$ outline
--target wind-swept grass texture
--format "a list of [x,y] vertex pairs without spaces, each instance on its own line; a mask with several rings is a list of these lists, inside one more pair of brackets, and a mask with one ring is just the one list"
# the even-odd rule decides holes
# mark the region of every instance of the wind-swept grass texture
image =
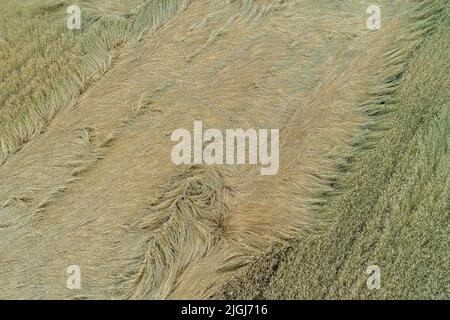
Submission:
[[[288,0],[205,0],[79,1],[82,12],[82,30],[66,30],[66,9],[70,1],[32,1],[19,5],[10,0],[0,3],[0,65],[0,297],[43,299],[129,298],[140,299],[244,297],[293,298],[445,297],[448,232],[448,42],[448,25],[444,24],[445,1],[377,1],[382,10],[382,29],[373,32],[366,27],[368,1]],[[171,132],[181,128],[191,129],[195,120],[201,120],[205,128],[280,129],[280,169],[276,176],[261,176],[257,166],[175,166],[171,161]],[[364,285],[366,267],[377,263],[382,269],[382,291],[368,292]],[[80,291],[66,288],[66,267],[79,265],[83,279]]]
[[[358,152],[348,160],[349,171],[339,180],[338,190],[341,194],[329,200],[329,204],[323,209],[332,220],[323,232],[300,239],[282,248],[274,249],[224,288],[224,296],[236,298],[296,299],[448,299],[449,230],[450,160],[449,150],[450,134],[450,79],[448,74],[450,45],[449,12],[447,7],[442,16],[442,20],[433,35],[426,39],[409,63],[398,89],[382,108],[390,112],[381,123],[387,129],[371,139],[370,148]],[[380,265],[382,282],[380,290],[368,290],[366,284],[366,268],[371,265]]]

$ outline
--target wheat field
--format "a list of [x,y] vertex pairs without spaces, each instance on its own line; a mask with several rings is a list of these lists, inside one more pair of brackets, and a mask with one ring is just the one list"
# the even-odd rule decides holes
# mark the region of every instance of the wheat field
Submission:
[[[374,30],[367,28],[368,8],[374,1],[358,0],[92,0],[78,1],[58,0],[0,1],[0,299],[449,299],[449,260],[450,115],[449,98],[450,6],[446,0],[376,0],[382,14],[381,28]],[[171,133],[180,128],[191,129],[199,119],[205,128],[279,128],[279,167],[276,175],[260,175],[259,167],[250,164],[176,165],[171,160]],[[366,268],[372,265],[380,266],[382,283],[380,290],[368,290]],[[81,29],[68,29],[66,9],[73,4],[81,8]],[[74,290],[67,287],[67,267],[75,265],[81,270],[81,287]]]

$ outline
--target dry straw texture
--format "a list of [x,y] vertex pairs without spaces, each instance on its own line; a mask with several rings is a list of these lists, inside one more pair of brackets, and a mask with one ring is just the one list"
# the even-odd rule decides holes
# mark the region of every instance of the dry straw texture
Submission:
[[[376,32],[366,29],[368,1],[287,0],[103,1],[81,1],[84,22],[80,31],[65,30],[65,1],[33,1],[23,8],[8,0],[0,5],[5,14],[0,23],[1,46],[0,122],[0,298],[123,298],[144,299],[234,297],[330,297],[363,296],[361,278],[375,242],[380,245],[376,261],[393,274],[397,262],[389,258],[392,236],[383,232],[387,217],[398,212],[432,212],[428,218],[444,219],[448,191],[441,182],[448,182],[448,161],[426,162],[448,154],[448,106],[445,110],[447,77],[441,73],[448,67],[437,49],[429,49],[441,77],[432,90],[420,97],[423,82],[413,82],[418,57],[410,64],[405,81],[402,76],[413,54],[444,17],[444,1],[378,1],[383,13],[383,27]],[[181,127],[192,130],[194,120],[202,120],[205,128],[280,128],[280,170],[276,176],[261,176],[256,166],[174,166],[170,159],[170,132]],[[81,290],[66,289],[66,267],[79,264],[82,274]],[[384,204],[378,199],[411,192],[429,192],[420,204],[413,196]],[[416,181],[411,168],[394,167],[401,155],[404,166],[418,154],[424,159],[413,168],[426,174]],[[440,250],[435,256],[433,281],[441,281],[445,257]],[[406,288],[387,290],[386,297],[404,297]],[[433,228],[424,226],[401,236],[406,239],[418,231],[431,233]],[[430,210],[428,194],[439,197],[441,203]],[[415,267],[410,259],[402,274],[408,278]],[[421,100],[436,97],[433,109],[427,109]],[[441,297],[443,292],[429,288],[422,295]],[[423,142],[422,149],[413,151],[412,139]],[[409,178],[408,188],[401,189],[402,176]],[[425,118],[430,124],[420,137],[416,130],[426,126]],[[420,283],[411,293],[434,284]],[[393,227],[399,228],[406,217],[400,216]],[[421,183],[432,176],[436,183]],[[409,111],[417,117],[404,120]],[[324,264],[323,273],[312,272]],[[291,273],[298,282],[288,282]],[[396,173],[398,181],[388,185]]]

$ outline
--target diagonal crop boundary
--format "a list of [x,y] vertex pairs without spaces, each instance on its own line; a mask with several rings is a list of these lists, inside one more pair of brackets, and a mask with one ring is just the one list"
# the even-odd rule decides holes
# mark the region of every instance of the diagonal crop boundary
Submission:
[[[402,76],[413,53],[419,47],[430,33],[434,31],[442,18],[443,2],[425,1],[417,1],[417,5],[408,12],[410,23],[402,26],[401,38],[392,40],[390,49],[378,59],[379,69],[371,78],[372,85],[367,87],[372,89],[367,99],[361,101],[359,109],[366,114],[368,121],[361,127],[361,131],[354,139],[352,146],[353,150],[338,167],[330,182],[333,190],[324,192],[318,195],[324,205],[310,209],[319,211],[321,216],[312,232],[303,236],[299,239],[283,245],[277,245],[267,251],[255,262],[246,267],[233,279],[224,285],[221,291],[215,296],[230,298],[282,298],[308,297],[322,298],[333,295],[333,279],[337,279],[350,251],[339,250],[339,248],[352,248],[361,236],[361,232],[365,229],[366,219],[353,218],[352,223],[358,226],[348,238],[349,243],[334,243],[335,251],[333,256],[324,256],[321,262],[315,256],[326,245],[314,246],[325,234],[334,234],[338,217],[332,205],[344,197],[349,203],[339,211],[349,210],[360,211],[351,200],[357,191],[356,186],[350,188],[348,174],[360,169],[361,163],[357,160],[376,149],[384,135],[396,126],[393,120],[397,112],[398,103],[394,94],[401,81]],[[313,292],[306,291],[307,285],[303,284],[280,291],[282,285],[286,286],[287,276],[284,272],[292,272],[300,282],[308,280],[308,284],[320,289]],[[341,267],[338,262],[335,270],[330,266],[330,271],[323,274],[315,274],[322,266],[335,263],[342,260]],[[295,256],[297,247],[309,248],[309,253],[301,251]],[[380,196],[378,192],[374,192],[368,197],[375,199]],[[303,270],[295,272],[291,269],[301,265]],[[381,173],[381,168],[373,174]],[[269,284],[267,289],[262,283]],[[315,276],[308,279],[309,274]],[[402,152],[400,148],[397,152]]]

